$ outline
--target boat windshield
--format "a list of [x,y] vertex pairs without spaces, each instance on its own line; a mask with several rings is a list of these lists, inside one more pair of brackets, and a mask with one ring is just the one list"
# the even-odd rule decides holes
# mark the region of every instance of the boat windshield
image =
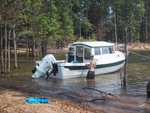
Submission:
[[109,54],[114,53],[115,49],[114,51],[114,47],[102,47],[102,54]]

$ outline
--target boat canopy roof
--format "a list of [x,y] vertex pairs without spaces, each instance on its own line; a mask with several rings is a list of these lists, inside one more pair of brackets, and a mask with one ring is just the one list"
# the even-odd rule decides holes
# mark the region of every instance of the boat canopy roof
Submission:
[[71,46],[82,45],[88,46],[91,47],[103,47],[114,46],[115,44],[103,41],[92,41],[90,42],[76,42],[71,45]]

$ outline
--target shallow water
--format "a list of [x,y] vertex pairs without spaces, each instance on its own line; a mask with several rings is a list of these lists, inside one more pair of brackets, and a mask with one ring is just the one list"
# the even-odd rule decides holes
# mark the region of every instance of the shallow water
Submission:
[[[134,96],[142,98],[146,98],[146,85],[150,79],[150,60],[141,57],[136,55],[130,54],[128,60],[128,68],[127,72],[128,74],[127,85],[124,89],[123,87],[122,80],[122,76],[123,70],[114,73],[97,76],[96,75],[94,80],[88,80],[85,78],[78,78],[66,80],[55,79],[49,78],[46,81],[44,78],[34,79],[31,78],[32,73],[31,72],[34,66],[34,62],[37,60],[41,60],[40,58],[36,58],[34,59],[30,58],[28,59],[24,59],[22,57],[19,59],[23,59],[19,61],[19,65],[20,69],[15,70],[11,71],[11,73],[7,75],[1,75],[0,78],[0,85],[9,88],[11,88],[31,93],[47,95],[52,94],[66,93],[71,95],[74,94],[74,96],[82,97],[83,95],[85,98],[85,95],[90,94],[90,96],[98,96],[100,92],[93,90],[85,89],[88,88],[93,88],[103,92],[110,93],[116,96],[121,95],[127,95]],[[139,53],[146,56],[150,56],[150,52],[148,51],[144,52],[136,51]],[[61,59],[62,55],[55,55],[56,58]],[[89,97],[87,96],[87,98],[91,98]],[[12,64],[13,66],[13,61]]]

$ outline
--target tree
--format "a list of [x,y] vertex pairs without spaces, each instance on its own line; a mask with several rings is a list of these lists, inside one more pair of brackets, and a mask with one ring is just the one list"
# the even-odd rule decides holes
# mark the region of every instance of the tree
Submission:
[[[1,29],[5,29],[3,30],[5,31],[1,30],[1,44],[2,44],[1,48],[1,52],[2,66],[3,69],[1,70],[5,73],[9,73],[10,71],[10,41],[11,41],[10,39],[12,35],[11,36],[12,26],[14,26],[15,22],[16,16],[14,12],[15,11],[17,12],[18,10],[17,9],[18,3],[16,7],[16,2],[18,1],[9,0],[3,1],[3,0],[0,2],[1,10],[0,8],[1,12],[1,19],[3,23],[1,23]],[[17,67],[16,62],[17,62],[16,59],[16,55],[15,58],[15,67]],[[5,41],[5,43],[2,42]],[[4,39],[2,38],[5,37]],[[16,47],[15,50],[16,52]],[[4,65],[4,69],[3,67]]]
[[108,28],[107,17],[109,13],[109,12],[108,8],[109,10],[108,3],[110,1],[98,0],[91,0],[89,4],[89,20],[93,25],[93,32],[94,30],[98,37],[98,40],[104,40],[104,38],[107,34],[107,32],[109,32]]

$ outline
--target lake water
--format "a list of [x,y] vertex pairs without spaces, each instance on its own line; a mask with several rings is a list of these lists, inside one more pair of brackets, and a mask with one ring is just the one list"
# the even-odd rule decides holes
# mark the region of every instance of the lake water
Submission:
[[[52,94],[67,93],[79,95],[81,96],[87,94],[87,90],[90,91],[88,88],[92,88],[96,89],[96,90],[92,90],[90,93],[91,96],[99,95],[94,92],[98,90],[103,92],[110,93],[116,96],[121,95],[125,95],[136,96],[142,98],[146,98],[146,85],[150,79],[150,59],[147,59],[138,55],[133,54],[131,53],[128,58],[128,66],[127,71],[128,75],[127,80],[127,85],[124,89],[122,82],[122,77],[123,69],[120,71],[114,73],[97,76],[96,75],[94,80],[88,80],[85,78],[78,78],[66,80],[62,80],[49,78],[46,81],[44,78],[34,79],[31,78],[32,73],[31,72],[34,66],[34,62],[37,60],[42,60],[39,58],[32,58],[24,59],[26,58],[20,56],[19,58],[20,60],[18,64],[19,64],[20,69],[15,70],[11,71],[11,73],[7,75],[1,75],[0,78],[0,85],[4,87],[11,88],[31,93],[47,95]],[[137,51],[135,52],[141,55],[150,57],[150,51]],[[63,55],[55,55],[56,58],[61,59]],[[13,61],[11,63],[13,66]]]

